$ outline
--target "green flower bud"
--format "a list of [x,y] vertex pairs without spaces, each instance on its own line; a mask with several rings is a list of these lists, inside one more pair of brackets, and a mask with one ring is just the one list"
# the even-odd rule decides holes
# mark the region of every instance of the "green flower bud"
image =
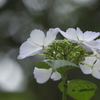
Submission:
[[46,59],[55,60],[67,60],[72,62],[76,64],[77,64],[81,61],[87,56],[90,54],[83,48],[81,44],[76,43],[72,43],[71,41],[65,39],[63,40],[55,40],[52,44],[47,47],[45,52],[44,52]]

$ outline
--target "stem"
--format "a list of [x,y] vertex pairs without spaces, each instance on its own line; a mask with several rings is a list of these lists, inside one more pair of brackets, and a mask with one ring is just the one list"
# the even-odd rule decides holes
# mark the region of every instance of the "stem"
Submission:
[[63,89],[62,100],[67,100],[67,73],[66,71],[62,77],[63,85]]

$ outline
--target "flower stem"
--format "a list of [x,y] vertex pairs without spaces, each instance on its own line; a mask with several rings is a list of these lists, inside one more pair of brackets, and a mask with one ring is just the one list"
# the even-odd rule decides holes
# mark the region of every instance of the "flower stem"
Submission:
[[62,77],[63,85],[63,89],[62,100],[67,100],[67,73],[66,71]]

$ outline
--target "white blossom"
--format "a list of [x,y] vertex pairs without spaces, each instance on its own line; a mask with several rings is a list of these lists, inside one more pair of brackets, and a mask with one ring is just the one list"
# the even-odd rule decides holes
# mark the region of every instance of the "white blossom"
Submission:
[[82,64],[79,64],[80,68],[84,74],[92,74],[95,78],[100,79],[100,59],[98,59],[95,57],[86,57],[84,61],[83,60]]
[[20,46],[20,50],[19,54],[18,59],[22,59],[28,57],[28,56],[32,56],[36,54],[37,54],[42,51],[44,47],[48,46],[50,44],[55,40],[56,36],[59,31],[59,28],[52,29],[52,28],[48,30],[46,36],[45,35],[42,31],[37,29],[33,30],[30,34],[30,38],[26,39],[28,40],[26,41]]
[[100,35],[100,33],[98,32],[87,31],[83,33],[80,29],[80,28],[77,27],[76,31],[74,28],[69,28],[65,31],[67,32],[65,32],[61,30],[60,31],[61,34],[67,39],[73,42],[74,43],[82,43],[83,47],[88,51],[91,51],[92,48],[99,48],[100,47],[100,43],[99,42],[94,40],[95,39]]
[[48,78],[54,79],[52,80],[56,81],[58,80],[62,78],[61,77],[60,73],[56,72],[58,71],[53,71],[52,68],[46,69],[39,68],[35,67],[33,73],[35,78],[37,82],[41,84],[44,83],[50,79]]

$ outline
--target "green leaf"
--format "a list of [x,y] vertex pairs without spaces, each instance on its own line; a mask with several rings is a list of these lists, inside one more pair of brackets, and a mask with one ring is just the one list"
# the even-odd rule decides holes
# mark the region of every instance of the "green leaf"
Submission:
[[[64,86],[65,86],[64,82],[60,82],[58,85],[59,90],[62,92],[64,91]],[[66,96],[67,94],[67,89],[66,91]],[[67,87],[67,84],[66,85]]]
[[61,75],[67,71],[74,68],[78,68],[75,66],[63,66],[65,67],[61,67],[56,70],[61,74]]
[[68,66],[72,67],[70,66],[78,67],[78,66],[70,61],[64,60],[50,60],[47,62],[45,62],[49,65],[55,70],[58,68],[60,68],[66,66],[67,67]]
[[76,100],[90,100],[92,96],[93,96],[96,89],[97,88],[96,85],[88,81],[82,80],[73,80],[69,82],[68,81],[68,86],[67,91],[68,95],[69,95],[75,99]]
[[40,61],[42,62],[38,62],[36,65],[37,68],[41,68],[48,69],[52,67],[45,62],[47,61]]
[[[42,61],[37,63],[36,66],[36,67],[40,68],[44,68],[47,69],[52,68],[53,70],[57,70],[57,71],[61,73],[69,69],[78,67],[77,65],[69,61],[63,60],[45,60],[47,61]],[[61,68],[60,71],[59,70],[59,68]],[[70,65],[70,68],[69,67]],[[73,66],[74,66],[74,67],[73,68]]]

